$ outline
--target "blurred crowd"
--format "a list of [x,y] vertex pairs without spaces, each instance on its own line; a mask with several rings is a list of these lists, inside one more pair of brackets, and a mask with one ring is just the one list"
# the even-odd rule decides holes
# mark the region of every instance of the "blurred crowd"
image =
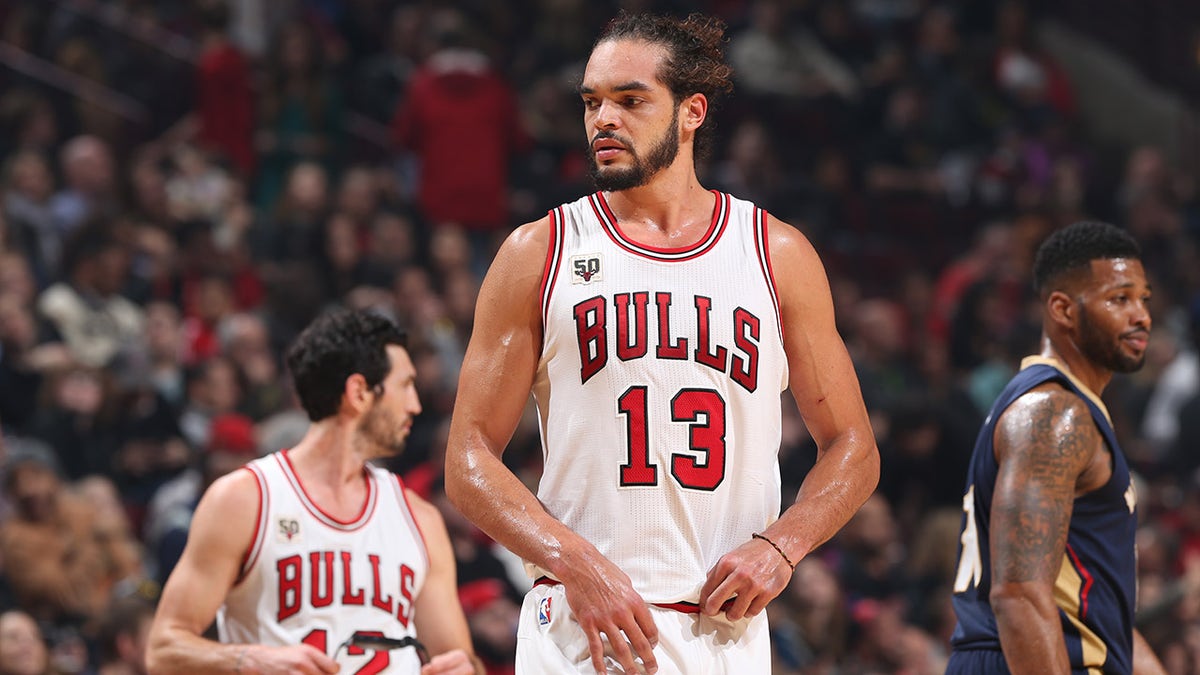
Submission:
[[[0,5],[0,415],[3,455],[0,489],[0,674],[136,673],[158,589],[182,551],[192,510],[206,485],[250,458],[292,445],[306,429],[279,356],[306,322],[331,305],[377,307],[408,329],[424,407],[406,451],[389,466],[442,509],[459,559],[460,594],[478,650],[495,675],[511,672],[518,602],[529,582],[514,559],[456,513],[440,489],[446,434],[477,289],[497,244],[514,227],[590,190],[576,85],[595,35],[616,10],[707,11],[727,19],[736,93],[712,114],[718,138],[700,167],[703,183],[756,202],[807,233],[827,264],[841,330],[858,370],[882,454],[881,487],[839,535],[797,566],[793,583],[770,608],[778,674],[942,673],[954,620],[950,602],[966,464],[982,415],[1023,356],[1036,350],[1040,315],[1028,278],[1033,248],[1054,228],[1082,218],[1106,219],[1129,229],[1141,243],[1154,287],[1155,334],[1145,369],[1114,380],[1105,397],[1140,485],[1140,628],[1174,674],[1200,672],[1200,212],[1196,179],[1155,146],[1113,147],[1088,136],[1073,81],[1037,37],[1040,3],[829,0],[610,1],[558,0],[11,0]],[[815,448],[787,396],[781,464],[787,501],[812,464]],[[532,413],[515,434],[504,460],[534,486],[542,454]]]

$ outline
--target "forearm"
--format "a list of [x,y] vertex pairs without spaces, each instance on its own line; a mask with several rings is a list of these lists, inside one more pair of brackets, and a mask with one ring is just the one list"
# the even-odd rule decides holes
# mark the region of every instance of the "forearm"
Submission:
[[831,444],[821,455],[802,483],[795,501],[767,531],[767,535],[786,552],[792,562],[797,562],[834,535],[844,526],[873,492],[879,480],[879,459],[872,434],[849,434]]
[[1070,664],[1062,628],[1057,610],[1052,603],[1042,602],[1032,596],[1010,595],[999,597],[993,596],[991,602],[997,625],[1002,650],[1012,675],[1044,675],[1052,673],[1066,675],[1070,673]]
[[1133,633],[1133,675],[1166,675],[1166,670],[1140,632],[1135,629]]
[[151,675],[189,675],[224,674],[251,675],[255,671],[247,667],[246,658],[251,645],[241,644],[224,644],[212,641],[184,629],[167,629],[151,636],[146,656],[148,671]]
[[540,501],[503,463],[500,458],[483,446],[462,451],[461,458],[449,457],[446,475],[446,493],[458,509],[484,532],[518,556],[547,571],[560,580],[571,572],[580,555],[598,554],[593,546],[545,510]]

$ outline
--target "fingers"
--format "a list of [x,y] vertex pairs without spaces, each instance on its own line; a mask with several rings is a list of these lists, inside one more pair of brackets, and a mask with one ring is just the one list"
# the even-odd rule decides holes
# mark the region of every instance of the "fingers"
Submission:
[[[340,666],[333,659],[318,650],[310,647],[309,655],[311,663],[317,673],[338,673]],[[309,645],[304,646],[309,647]]]
[[421,675],[474,675],[476,669],[467,653],[460,648],[434,656],[429,663],[421,667]]
[[590,655],[594,671],[599,675],[603,675],[606,671],[603,660],[604,654],[603,640],[599,630],[585,630],[588,638]]
[[641,657],[643,665],[647,673],[655,673],[657,669],[657,661],[652,651],[658,642],[658,634],[657,627],[648,609],[643,608],[633,614],[637,629],[631,632],[626,630],[626,635],[635,653]]
[[604,631],[608,636],[608,640],[614,656],[622,668],[625,673],[636,673],[638,672],[635,662],[634,656],[629,643],[626,639],[621,630],[614,627],[613,631]]
[[[605,663],[606,645],[609,653],[621,666],[625,673],[657,673],[658,667],[653,651],[658,642],[657,628],[648,610],[635,613],[629,629],[623,629],[612,623],[603,628],[597,626],[585,630],[589,643],[589,650],[593,667],[597,674],[608,673]],[[640,657],[641,667],[636,663]]]
[[710,573],[704,587],[714,586],[709,592],[702,591],[699,599],[700,611],[707,616],[714,616],[721,612],[724,604],[733,598],[738,591],[732,577],[718,574],[716,568]]

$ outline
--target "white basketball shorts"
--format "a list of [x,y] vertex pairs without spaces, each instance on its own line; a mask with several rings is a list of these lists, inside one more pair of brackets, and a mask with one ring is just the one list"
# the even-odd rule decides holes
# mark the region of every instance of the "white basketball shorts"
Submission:
[[[654,651],[661,675],[768,675],[771,671],[771,649],[766,613],[734,622],[721,615],[711,617],[651,605],[650,610],[659,631],[659,642]],[[558,675],[569,674],[594,675],[586,637],[567,602],[564,586],[558,584],[535,585],[525,596],[519,622],[516,662],[516,675]],[[626,672],[615,658],[606,638],[605,663],[608,674],[622,674]]]

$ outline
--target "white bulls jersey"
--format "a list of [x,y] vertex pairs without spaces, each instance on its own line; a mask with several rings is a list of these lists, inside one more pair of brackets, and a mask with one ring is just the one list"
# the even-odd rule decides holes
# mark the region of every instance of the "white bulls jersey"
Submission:
[[256,534],[243,566],[241,575],[218,614],[218,631],[222,642],[276,645],[310,644],[337,659],[344,673],[418,673],[420,664],[412,648],[377,652],[337,648],[356,631],[371,631],[395,639],[414,634],[413,605],[428,571],[428,557],[422,536],[396,476],[375,466],[363,473],[368,493],[361,513],[351,522],[341,522],[326,514],[309,498],[288,459],[286,450],[253,461],[246,466],[256,477],[261,496]]
[[[788,380],[777,298],[766,243],[765,213],[750,203],[719,193],[710,227],[695,245],[680,249],[650,248],[626,238],[599,192],[551,211],[552,232],[542,287],[543,349],[533,390],[540,416],[545,464],[537,495],[550,513],[587,539],[631,577],[635,589],[648,601],[662,604],[695,603],[708,570],[725,554],[776,519],[780,505],[779,449],[782,393]],[[535,578],[547,572],[531,568]]]

